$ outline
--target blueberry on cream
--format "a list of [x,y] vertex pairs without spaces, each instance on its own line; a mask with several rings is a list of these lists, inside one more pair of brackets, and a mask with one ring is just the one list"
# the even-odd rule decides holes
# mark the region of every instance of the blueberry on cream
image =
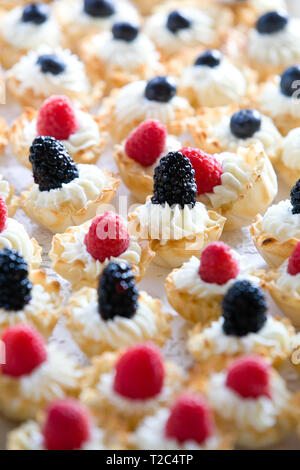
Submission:
[[258,110],[248,109],[244,109],[237,112],[231,117],[230,123],[230,127],[232,134],[238,138],[245,139],[253,137],[256,132],[260,130],[261,126],[261,115]]

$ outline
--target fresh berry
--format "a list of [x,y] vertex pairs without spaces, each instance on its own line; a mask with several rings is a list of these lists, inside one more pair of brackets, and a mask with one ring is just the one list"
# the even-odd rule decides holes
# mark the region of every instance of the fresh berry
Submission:
[[5,229],[7,221],[8,215],[8,209],[5,201],[1,196],[0,198],[0,233]]
[[192,441],[201,445],[206,440],[212,436],[214,431],[214,421],[212,411],[201,396],[196,396],[190,393],[185,393],[180,396],[172,407],[165,428],[165,434],[167,438],[174,439],[181,444]]
[[292,189],[290,193],[292,208],[292,213],[295,214],[300,214],[300,178],[296,183]]
[[113,257],[117,257],[126,251],[130,242],[130,237],[128,231],[119,215],[109,211],[94,218],[91,224],[88,232],[85,237],[85,245],[87,250],[93,257],[93,258],[102,262]]
[[177,90],[175,79],[171,77],[166,76],[166,77],[161,76],[151,79],[147,84],[145,90],[145,96],[148,100],[153,101],[165,103],[169,102],[176,94]]
[[143,400],[152,398],[156,396],[161,392],[164,382],[165,373],[162,356],[158,348],[151,344],[144,343],[132,347],[128,349],[122,355],[115,366],[114,391],[124,397],[135,400]]
[[199,270],[199,275],[204,282],[213,283],[220,285],[226,284],[231,279],[236,278],[239,272],[239,264],[237,260],[234,256],[229,246],[222,242],[215,242],[207,246],[202,252]]
[[10,327],[5,330],[1,338],[5,348],[5,362],[1,367],[2,373],[9,376],[16,377],[25,376],[30,374],[39,366],[47,360],[47,352],[45,342],[42,336],[33,328],[24,324],[19,324]]
[[49,136],[53,137],[58,140],[67,140],[71,134],[75,133],[79,126],[71,101],[66,96],[53,95],[45,101],[40,109],[37,119],[37,129],[38,135]]
[[43,73],[50,73],[53,75],[58,75],[64,72],[66,68],[65,64],[57,55],[53,54],[46,54],[39,56],[39,57],[37,61],[37,65],[39,65]]
[[43,428],[44,447],[48,450],[76,450],[81,448],[90,439],[91,422],[90,415],[87,409],[81,403],[76,400],[71,398],[57,400],[48,406],[46,418]]
[[260,130],[261,126],[261,115],[259,111],[251,109],[242,109],[232,115],[230,122],[230,128],[233,135],[238,138],[244,139],[251,138],[256,132]]
[[145,167],[150,166],[155,163],[164,150],[166,145],[167,135],[167,129],[159,120],[146,120],[130,133],[125,143],[125,149],[127,156]]
[[195,62],[195,66],[207,66],[211,68],[213,68],[219,66],[222,60],[222,54],[219,50],[213,49],[212,50],[208,50],[198,57]]
[[36,24],[36,25],[40,25],[46,22],[48,18],[49,13],[47,5],[40,3],[42,4],[30,4],[25,7],[23,11],[21,21],[24,23],[30,22]]
[[85,13],[93,17],[100,18],[106,18],[113,15],[115,13],[115,9],[113,4],[111,1],[107,0],[84,0],[84,9]]
[[183,29],[186,29],[190,27],[192,22],[184,13],[178,10],[176,10],[171,12],[168,16],[166,25],[168,30],[175,34],[179,31]]
[[139,32],[139,28],[137,26],[127,22],[118,22],[120,23],[115,23],[112,28],[112,32],[114,39],[118,40],[122,40],[127,42],[131,42],[135,40],[137,37]]
[[263,327],[267,319],[266,314],[267,307],[263,291],[258,287],[246,280],[236,281],[224,296],[222,304],[224,321],[223,326],[223,330],[226,335],[243,336],[247,335],[249,333],[256,333]]
[[221,178],[223,170],[222,165],[214,156],[206,153],[199,149],[194,148],[190,147],[185,147],[180,150],[191,162],[195,172],[195,178],[197,186],[197,194],[200,195],[205,193],[209,193],[213,191],[214,187],[222,184]]
[[243,398],[251,398],[255,399],[263,396],[270,397],[270,375],[269,366],[263,358],[259,356],[245,356],[234,361],[230,366],[227,373],[226,382],[226,386],[234,391]]
[[79,177],[78,169],[76,165],[61,142],[52,137],[44,136],[39,136],[34,140],[30,149],[29,159],[32,165],[33,175],[35,183],[38,184],[40,191],[49,191],[52,189],[57,189],[62,187],[62,185],[70,182]]
[[31,299],[31,295],[32,285],[28,278],[28,269],[27,264],[23,257],[16,251],[7,248],[0,251],[0,307],[8,311],[18,311],[23,309],[28,304]]
[[296,275],[300,273],[300,243],[299,241],[289,259],[288,264],[287,270],[288,274],[292,275]]
[[296,66],[292,66],[285,70],[281,76],[280,83],[280,89],[282,94],[289,97],[293,97],[295,99],[299,99],[299,93],[300,71],[300,66],[298,65]]
[[152,204],[162,204],[166,203],[170,205],[179,204],[182,208],[187,205],[195,206],[196,200],[197,188],[195,180],[195,172],[189,159],[180,152],[169,152],[166,156],[161,159],[154,172],[154,188],[152,200]]
[[111,261],[103,271],[99,281],[98,295],[99,303],[99,313],[104,320],[110,320],[117,316],[128,318],[132,318],[137,310],[138,291],[136,287],[134,276],[130,265],[125,262],[116,263]]
[[289,21],[289,17],[288,13],[284,10],[280,10],[276,11],[270,11],[262,15],[258,20],[256,24],[256,30],[261,34],[272,34],[281,31],[285,28]]

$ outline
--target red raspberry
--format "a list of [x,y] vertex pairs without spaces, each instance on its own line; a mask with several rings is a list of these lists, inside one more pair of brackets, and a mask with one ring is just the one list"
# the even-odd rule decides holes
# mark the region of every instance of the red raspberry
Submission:
[[233,255],[229,246],[222,242],[213,242],[202,251],[199,269],[199,275],[204,282],[222,285],[226,283],[231,279],[236,278],[239,273],[239,265],[237,259]]
[[126,350],[119,359],[115,367],[114,390],[121,396],[131,399],[147,399],[152,398],[158,395],[162,389],[164,381],[165,374],[163,362],[161,354],[157,347],[148,343],[144,343],[132,347]]
[[73,106],[70,100],[66,96],[60,95],[54,95],[45,100],[45,101],[40,109],[37,119],[37,127],[38,135],[54,137],[58,140],[67,140],[71,134],[75,133],[79,126],[79,124],[76,118]]
[[186,392],[179,397],[173,406],[166,424],[165,431],[166,437],[175,439],[181,444],[187,441],[193,441],[201,444],[213,434],[214,430],[214,421],[212,411],[201,396],[196,396]]
[[117,257],[126,251],[130,242],[130,236],[119,215],[109,211],[94,218],[88,232],[85,237],[85,243],[87,251],[93,256],[93,258],[103,262],[111,257]]
[[2,336],[2,340],[5,348],[5,357],[6,363],[1,365],[2,373],[14,377],[19,377],[24,375],[28,375],[44,362],[47,360],[47,353],[44,339],[35,329],[27,325],[21,324],[9,327],[5,330]]
[[229,368],[227,373],[226,384],[227,387],[233,390],[239,395],[244,398],[257,398],[261,396],[265,396],[270,397],[270,381],[269,366],[262,357],[256,356],[245,356],[233,362]]
[[205,193],[209,193],[213,191],[214,187],[222,184],[221,178],[223,170],[222,165],[213,155],[208,154],[201,150],[196,148],[188,147],[184,147],[179,151],[189,158],[195,171],[195,176],[197,187],[197,194],[200,195]]
[[43,429],[44,445],[47,450],[71,450],[80,449],[84,443],[88,441],[90,437],[90,416],[88,410],[80,403],[74,399],[68,398],[53,402],[47,409],[47,415]]
[[1,196],[0,199],[0,232],[1,232],[5,229],[8,215],[8,211],[7,206],[5,201]]
[[126,153],[129,157],[145,167],[150,166],[154,163],[165,150],[167,135],[167,129],[159,120],[146,120],[130,133],[125,143],[125,149]]
[[300,243],[299,241],[289,259],[288,263],[287,272],[291,275],[296,275],[300,273]]

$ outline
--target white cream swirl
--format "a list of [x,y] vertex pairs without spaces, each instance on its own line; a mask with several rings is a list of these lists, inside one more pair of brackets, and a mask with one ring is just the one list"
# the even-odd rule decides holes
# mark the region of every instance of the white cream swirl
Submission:
[[245,431],[250,427],[258,432],[263,432],[275,426],[278,417],[282,411],[287,405],[290,395],[286,387],[283,379],[277,375],[271,378],[270,383],[271,399],[265,396],[261,396],[255,399],[251,398],[242,398],[237,393],[226,386],[226,373],[222,372],[212,376],[210,380],[207,395],[212,406],[224,419],[233,421],[238,430]]
[[17,251],[24,257],[28,264],[31,264],[33,260],[34,248],[32,242],[23,225],[14,219],[8,218],[4,230],[0,234],[0,248],[1,250],[5,248],[12,249]]
[[180,80],[179,85],[182,89],[187,89],[189,88],[195,91],[198,104],[198,106],[223,106],[237,102],[246,94],[247,84],[242,72],[239,70],[227,60],[223,59],[219,65],[215,67],[204,66],[200,65],[200,66],[195,65],[191,67],[186,68]]
[[262,231],[272,236],[281,242],[284,242],[291,238],[295,238],[300,240],[300,214],[292,214],[292,206],[290,200],[284,200],[276,204],[269,207],[264,216],[262,222]]
[[300,104],[299,94],[297,89],[295,89],[295,97],[290,97],[283,94],[280,90],[280,77],[276,77],[274,82],[268,82],[266,83],[258,97],[259,107],[262,112],[269,115],[273,118],[283,115],[287,114],[292,116],[297,119],[300,118]]
[[282,151],[282,155],[281,157],[283,162],[286,167],[295,170],[300,170],[300,126],[290,131],[287,136],[283,140]]
[[9,183],[5,180],[4,180],[2,175],[0,173],[0,197],[2,197],[6,202],[10,194],[10,187]]
[[293,296],[298,295],[300,296],[300,273],[295,275],[292,275],[288,273],[287,269],[289,260],[286,260],[278,269],[280,275],[276,281],[276,287],[286,294],[289,294]]

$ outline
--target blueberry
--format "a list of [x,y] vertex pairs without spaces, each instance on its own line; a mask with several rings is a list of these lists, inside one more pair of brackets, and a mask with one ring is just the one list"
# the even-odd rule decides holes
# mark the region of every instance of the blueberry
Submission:
[[281,77],[280,84],[280,89],[282,94],[286,96],[290,97],[294,96],[295,98],[299,98],[300,73],[300,65],[296,66],[292,66],[285,70]]
[[40,67],[42,72],[45,73],[50,73],[54,75],[58,75],[63,72],[66,68],[66,65],[54,54],[46,54],[42,55],[38,58],[37,63]]
[[29,4],[24,8],[22,16],[21,21],[25,23],[28,22],[34,23],[34,24],[38,25],[42,24],[47,21],[48,17],[48,8],[46,5],[42,4]]
[[127,22],[121,22],[113,24],[112,32],[114,39],[121,40],[128,42],[131,42],[135,40],[137,36],[139,31],[138,27]]
[[289,20],[289,16],[287,12],[283,10],[274,11],[268,12],[261,16],[258,20],[256,24],[256,30],[261,34],[271,34],[276,33],[283,30],[287,25]]
[[230,122],[230,127],[232,134],[238,138],[246,139],[251,137],[260,129],[261,125],[261,115],[258,110],[248,109],[243,109],[232,115]]
[[198,57],[195,62],[195,66],[209,66],[207,67],[213,68],[219,65],[220,65],[222,58],[222,54],[219,50],[213,49],[212,50],[208,50]]
[[155,101],[165,103],[169,102],[176,94],[177,88],[175,83],[175,79],[172,77],[165,76],[156,77],[149,81],[145,89],[145,95],[147,99],[151,101]]
[[108,0],[84,0],[84,11],[89,15],[94,17],[105,18],[111,16],[115,13],[115,9],[113,3]]
[[191,20],[185,16],[182,12],[176,10],[171,12],[168,16],[166,25],[169,30],[174,34],[183,29],[188,29],[191,25]]

